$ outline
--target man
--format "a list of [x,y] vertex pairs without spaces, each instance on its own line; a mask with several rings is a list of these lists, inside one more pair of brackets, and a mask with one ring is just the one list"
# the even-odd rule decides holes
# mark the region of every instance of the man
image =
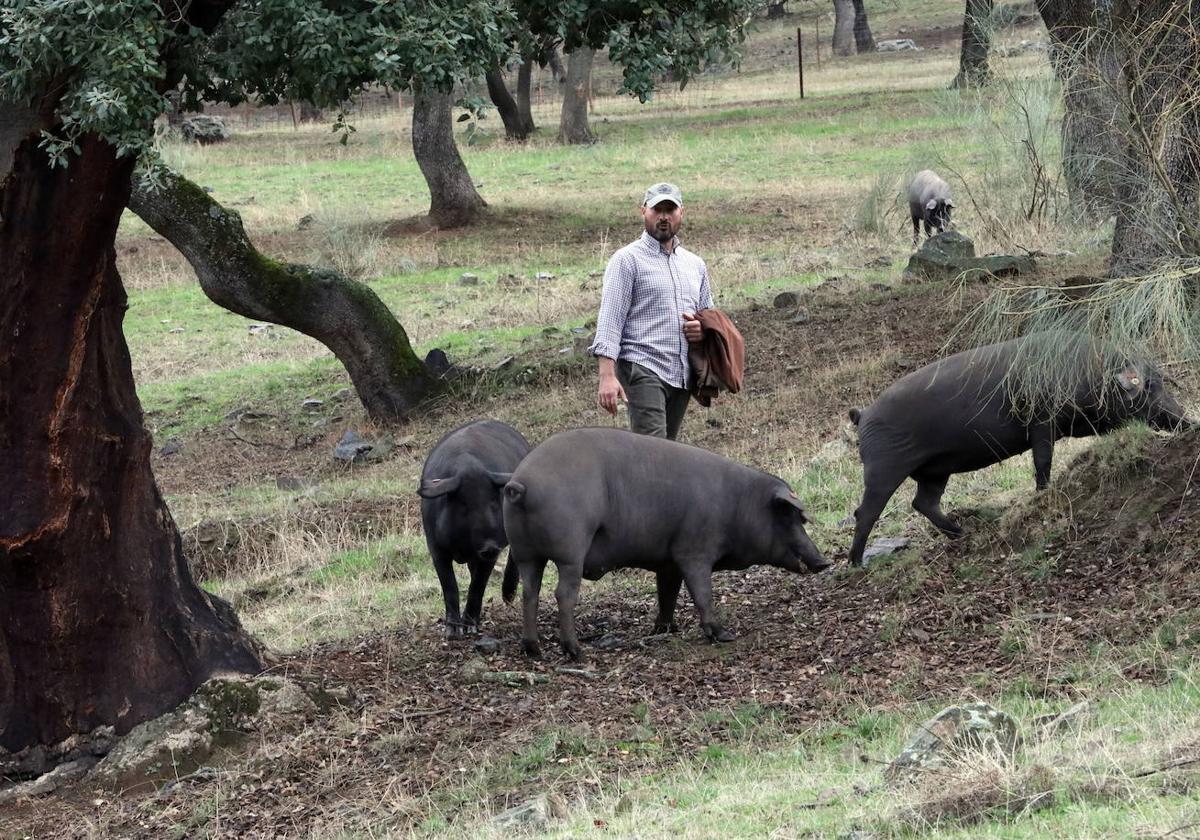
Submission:
[[598,405],[615,416],[619,400],[627,403],[633,432],[676,439],[688,403],[691,372],[688,359],[688,344],[702,341],[702,329],[696,313],[713,305],[705,261],[681,246],[677,234],[684,219],[681,190],[671,183],[657,183],[647,190],[640,210],[645,228],[640,238],[614,253],[606,269],[595,338],[589,350],[599,361]]

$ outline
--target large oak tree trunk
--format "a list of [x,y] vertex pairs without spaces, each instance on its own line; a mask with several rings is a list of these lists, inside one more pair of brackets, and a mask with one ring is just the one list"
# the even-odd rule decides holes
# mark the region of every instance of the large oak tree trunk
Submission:
[[487,73],[485,77],[490,98],[497,110],[505,127],[506,137],[512,140],[523,141],[527,139],[532,130],[532,118],[527,124],[523,119],[522,111],[507,88],[502,70],[497,67]]
[[431,194],[430,220],[441,229],[454,228],[469,224],[479,216],[486,204],[475,188],[468,171],[458,151],[453,134],[452,95],[437,91],[415,91],[413,100],[412,135],[414,154]]
[[853,0],[855,14],[854,25],[854,36],[857,50],[860,54],[876,51],[876,45],[870,28],[864,0]]
[[855,54],[854,30],[855,18],[854,0],[833,0],[835,15],[835,22],[832,40],[832,49],[834,54],[840,56],[850,56]]
[[1061,131],[1063,170],[1072,206],[1092,219],[1106,217],[1115,211],[1125,152],[1124,143],[1128,128],[1122,94],[1124,83],[1106,6],[1091,0],[1039,0],[1038,7],[1050,36],[1051,60],[1062,89],[1064,112]]
[[563,98],[560,125],[559,139],[562,144],[583,144],[595,142],[595,137],[588,126],[588,103],[592,68],[594,60],[595,50],[582,46],[569,53]]
[[1198,22],[1191,3],[1174,0],[1115,0],[1111,13],[1124,73],[1129,107],[1129,143],[1119,190],[1110,270],[1114,276],[1133,275],[1156,269],[1165,262],[1200,255],[1200,102],[1196,101],[1200,83],[1200,47],[1195,36]]
[[963,23],[960,59],[960,69],[949,87],[958,89],[985,86],[990,80],[989,56],[991,43],[991,27],[990,20],[993,8],[993,0],[966,0]]
[[157,190],[135,183],[128,207],[180,250],[194,268],[203,291],[217,305],[248,318],[280,324],[309,335],[328,347],[345,367],[366,410],[377,421],[395,421],[404,418],[436,388],[437,380],[413,351],[405,331],[386,306],[368,286],[342,276],[331,270],[278,262],[259,253],[246,234],[239,215],[216,202],[204,190],[176,173],[168,172]]
[[191,579],[174,523],[150,470],[151,437],[145,429],[121,325],[127,301],[115,264],[114,243],[118,220],[128,198],[132,161],[118,159],[112,146],[85,136],[68,168],[52,167],[38,145],[49,120],[0,102],[0,288],[0,524],[0,746],[13,750],[112,723],[120,733],[175,706],[215,670],[258,671],[261,666],[256,648],[226,604],[200,590]]

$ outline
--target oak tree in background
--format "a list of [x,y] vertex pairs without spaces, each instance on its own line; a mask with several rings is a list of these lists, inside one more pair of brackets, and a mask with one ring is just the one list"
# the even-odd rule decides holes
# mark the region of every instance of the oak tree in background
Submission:
[[832,52],[838,56],[850,56],[855,54],[855,42],[854,38],[855,22],[855,11],[854,0],[833,0],[835,16],[834,32],[832,38]]
[[989,57],[991,45],[991,17],[993,9],[993,0],[966,0],[963,22],[959,71],[951,83],[950,88],[968,88],[985,86],[990,80]]
[[567,55],[567,72],[563,95],[560,123],[559,142],[567,144],[585,144],[594,142],[595,137],[589,127],[588,116],[592,69],[596,51],[586,46],[579,46]]
[[871,32],[864,0],[853,0],[855,14],[854,25],[854,35],[857,52],[861,54],[876,51],[875,41]]

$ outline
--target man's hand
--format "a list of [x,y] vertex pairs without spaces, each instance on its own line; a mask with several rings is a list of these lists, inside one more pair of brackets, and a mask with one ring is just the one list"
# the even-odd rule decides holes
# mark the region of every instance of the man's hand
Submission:
[[699,320],[697,315],[687,312],[682,313],[683,325],[682,327],[685,337],[689,343],[698,343],[702,341],[703,337],[703,328]]
[[618,401],[627,402],[627,397],[620,383],[614,374],[602,374],[600,378],[597,399],[598,405],[611,415],[616,416]]

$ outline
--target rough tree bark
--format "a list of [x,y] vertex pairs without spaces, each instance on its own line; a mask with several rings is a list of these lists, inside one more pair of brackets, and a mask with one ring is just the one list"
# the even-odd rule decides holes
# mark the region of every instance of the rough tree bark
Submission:
[[150,470],[151,437],[144,427],[122,324],[127,299],[115,265],[115,230],[127,200],[133,161],[118,159],[113,148],[93,136],[84,137],[68,168],[52,167],[39,145],[52,103],[41,116],[0,101],[0,335],[0,508],[0,746],[12,750],[113,724],[119,733],[176,705],[218,669],[254,672],[261,668],[258,651],[227,604],[197,588],[190,576],[177,530]]
[[876,45],[870,28],[864,0],[853,0],[855,14],[854,23],[854,36],[857,50],[860,54],[876,51]]
[[559,142],[566,144],[585,144],[594,142],[596,138],[590,129],[588,122],[588,97],[595,50],[581,46],[569,54],[560,123]]
[[533,130],[531,113],[528,122],[524,120],[525,115],[507,88],[502,70],[498,67],[487,73],[485,77],[490,99],[496,107],[505,128],[506,136],[509,140],[525,141]]
[[966,0],[966,4],[963,21],[960,69],[950,85],[951,89],[958,89],[985,86],[990,80],[989,57],[991,42],[990,18],[993,8],[993,0]]
[[766,17],[768,20],[784,18],[786,12],[786,0],[768,0],[766,7]]
[[445,229],[464,226],[475,220],[487,205],[475,188],[454,140],[452,114],[452,97],[449,93],[416,91],[413,98],[412,135],[414,154],[431,194],[430,219],[437,227]]
[[1050,58],[1063,91],[1064,111],[1061,132],[1063,172],[1072,206],[1088,217],[1095,219],[1106,217],[1115,211],[1125,149],[1123,141],[1128,127],[1122,100],[1123,79],[1105,3],[1103,7],[1094,0],[1038,0],[1038,7],[1050,36]]
[[522,124],[527,125],[530,135],[537,129],[532,115],[531,104],[531,87],[533,60],[532,55],[525,55],[518,70],[517,97],[518,114]]
[[835,15],[835,23],[832,41],[832,49],[834,54],[840,56],[850,56],[854,54],[855,50],[854,34],[855,14],[854,0],[833,0]]
[[1200,256],[1200,100],[1200,48],[1195,33],[1199,22],[1192,3],[1179,0],[1117,0],[1112,4],[1111,15],[1127,91],[1129,136],[1124,172],[1118,187],[1116,225],[1114,231],[1110,272],[1115,276],[1127,276],[1152,271],[1167,261]]
[[127,206],[174,246],[189,260],[207,297],[219,306],[249,318],[283,325],[315,338],[331,350],[346,369],[368,414],[381,423],[404,419],[425,398],[437,389],[437,379],[414,353],[404,329],[370,287],[329,270],[278,262],[259,253],[246,234],[239,215],[216,202],[203,189],[174,172],[166,173],[158,190],[135,183]]

